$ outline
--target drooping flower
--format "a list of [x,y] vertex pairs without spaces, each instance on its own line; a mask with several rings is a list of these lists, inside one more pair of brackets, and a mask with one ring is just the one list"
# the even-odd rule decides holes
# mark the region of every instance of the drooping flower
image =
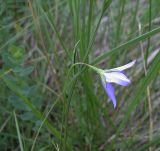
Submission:
[[72,67],[76,65],[83,65],[87,66],[95,71],[99,74],[100,74],[102,82],[102,84],[107,94],[111,100],[113,104],[114,108],[116,108],[116,100],[114,86],[113,88],[112,83],[115,83],[122,86],[128,86],[131,82],[124,73],[124,69],[125,70],[132,67],[135,64],[136,60],[133,61],[127,64],[120,67],[110,69],[106,70],[103,70],[91,65],[85,63],[79,62],[80,63],[75,63]]
[[135,63],[137,61],[133,61],[123,66],[107,70],[101,70],[100,75],[101,75],[102,83],[103,86],[108,96],[111,100],[113,103],[114,108],[116,108],[116,100],[114,86],[113,88],[112,83],[115,83],[122,86],[128,86],[131,82],[124,73],[124,69],[125,70],[132,67]]

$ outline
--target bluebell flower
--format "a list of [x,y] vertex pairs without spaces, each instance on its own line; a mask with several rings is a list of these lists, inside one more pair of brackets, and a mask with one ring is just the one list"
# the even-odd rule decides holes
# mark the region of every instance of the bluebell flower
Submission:
[[116,103],[115,90],[112,84],[113,83],[115,83],[122,86],[128,86],[131,82],[124,73],[124,69],[125,70],[132,67],[135,63],[135,61],[133,61],[123,66],[107,70],[101,70],[100,75],[101,75],[102,83],[103,86],[108,96],[111,100],[113,103],[114,108],[116,108]]

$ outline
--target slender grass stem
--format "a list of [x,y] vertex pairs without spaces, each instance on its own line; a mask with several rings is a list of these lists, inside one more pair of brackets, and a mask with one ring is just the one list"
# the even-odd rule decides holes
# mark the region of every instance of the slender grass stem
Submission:
[[[149,117],[149,141],[152,141],[153,139],[153,118],[152,111],[153,113],[152,109],[151,96],[150,92],[150,88],[151,87],[147,86],[147,97],[148,103]],[[144,49],[142,43],[140,42],[141,51],[141,55],[143,60],[143,67],[145,75],[146,77],[147,75],[147,69],[145,60]],[[141,24],[139,21],[139,31],[141,35]],[[152,151],[152,147],[150,147],[149,150]]]

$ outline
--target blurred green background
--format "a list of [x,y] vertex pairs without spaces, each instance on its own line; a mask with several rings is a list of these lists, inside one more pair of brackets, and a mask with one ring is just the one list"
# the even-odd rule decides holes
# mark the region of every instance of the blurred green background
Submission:
[[[160,151],[160,146],[160,75],[160,0],[0,0],[0,151]],[[132,80],[132,84],[128,87],[115,86],[116,90],[117,106],[115,110],[112,104],[105,92],[102,86],[100,76],[88,68],[81,65],[77,65],[72,68],[73,64],[80,62],[87,63],[102,69],[107,69],[120,66],[125,64],[135,59],[137,60],[136,65],[131,69],[126,71],[126,75]]]

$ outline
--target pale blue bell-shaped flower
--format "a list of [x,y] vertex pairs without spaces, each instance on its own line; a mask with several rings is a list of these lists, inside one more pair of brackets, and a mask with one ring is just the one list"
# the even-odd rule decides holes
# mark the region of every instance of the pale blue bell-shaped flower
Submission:
[[123,66],[107,70],[104,70],[101,74],[102,84],[108,96],[111,100],[113,103],[115,109],[116,107],[116,100],[114,86],[113,88],[112,83],[115,83],[122,86],[128,86],[131,82],[124,73],[124,69],[125,70],[132,67],[135,63],[136,62],[135,60]]

